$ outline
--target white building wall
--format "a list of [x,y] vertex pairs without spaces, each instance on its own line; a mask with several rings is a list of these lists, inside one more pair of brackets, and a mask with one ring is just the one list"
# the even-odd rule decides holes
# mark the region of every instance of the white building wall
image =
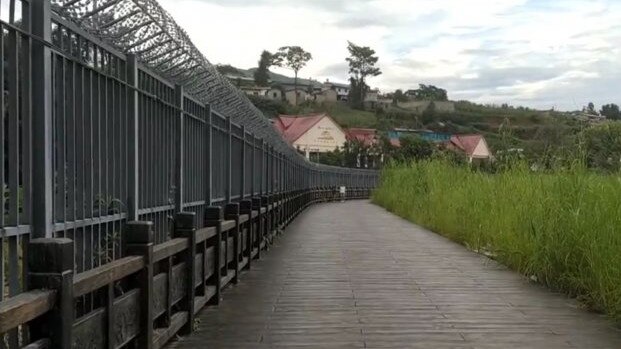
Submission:
[[317,152],[329,152],[333,151],[337,148],[342,149],[346,141],[346,137],[343,131],[329,118],[325,117],[316,124],[297,140],[293,143],[293,147],[302,151]]

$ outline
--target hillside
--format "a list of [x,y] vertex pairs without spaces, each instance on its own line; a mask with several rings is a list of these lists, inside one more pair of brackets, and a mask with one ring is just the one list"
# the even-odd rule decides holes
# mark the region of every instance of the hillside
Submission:
[[[502,149],[507,147],[524,149],[526,153],[534,155],[543,153],[551,146],[561,145],[572,140],[572,136],[579,132],[586,124],[564,113],[532,110],[523,108],[507,108],[478,105],[467,102],[456,102],[456,113],[426,113],[420,115],[398,107],[392,107],[388,110],[364,111],[353,109],[346,104],[340,103],[329,105],[318,105],[309,103],[296,107],[273,101],[257,101],[253,99],[259,108],[263,110],[268,116],[272,117],[278,114],[304,114],[318,112],[327,112],[344,128],[354,127],[373,128],[385,131],[395,128],[406,128],[427,129],[439,132],[456,133],[464,134],[473,133],[483,134],[492,149]],[[272,106],[271,110],[264,110],[263,102]]]
[[[541,154],[551,146],[556,146],[573,141],[573,136],[586,125],[567,113],[536,110],[522,107],[482,105],[466,101],[456,101],[454,113],[445,113],[429,110],[421,114],[405,109],[393,106],[385,110],[381,109],[372,111],[353,109],[345,103],[339,103],[322,105],[306,102],[299,106],[294,107],[284,102],[270,100],[250,96],[252,102],[270,118],[280,114],[305,114],[319,112],[327,112],[344,128],[356,127],[373,128],[385,131],[395,128],[405,128],[428,129],[432,131],[463,134],[472,133],[483,134],[492,149],[521,148],[528,154]],[[232,80],[243,81],[252,81],[255,68],[241,69],[229,66],[220,66]],[[294,78],[270,72],[270,79],[277,84],[293,84]],[[298,79],[299,86],[321,84],[316,80]]]

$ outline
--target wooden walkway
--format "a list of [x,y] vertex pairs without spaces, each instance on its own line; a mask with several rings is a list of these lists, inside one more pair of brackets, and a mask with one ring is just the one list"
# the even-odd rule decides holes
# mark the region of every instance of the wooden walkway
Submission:
[[368,202],[355,201],[317,205],[310,208],[296,219],[261,261],[252,264],[254,270],[243,275],[239,284],[226,290],[221,306],[208,308],[200,314],[195,334],[171,343],[170,348],[484,348],[621,348],[621,335],[604,317],[579,309],[574,301],[530,283],[515,273],[444,238],[394,216]]

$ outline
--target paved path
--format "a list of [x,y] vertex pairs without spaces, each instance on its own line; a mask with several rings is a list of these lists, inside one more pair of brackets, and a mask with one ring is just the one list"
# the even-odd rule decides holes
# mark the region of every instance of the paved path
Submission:
[[253,271],[242,276],[240,284],[225,291],[223,303],[217,308],[208,308],[201,313],[196,334],[171,344],[171,348],[470,348],[621,348],[621,333],[613,328],[604,317],[578,309],[575,302],[536,285],[530,284],[518,275],[435,234],[394,216],[366,201],[317,205],[310,208],[294,222],[261,261],[253,264]]

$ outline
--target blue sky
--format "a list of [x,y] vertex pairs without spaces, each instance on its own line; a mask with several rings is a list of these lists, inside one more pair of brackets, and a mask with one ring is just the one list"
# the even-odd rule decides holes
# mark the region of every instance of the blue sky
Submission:
[[159,0],[164,8],[168,10],[212,63],[226,63],[245,68],[254,67],[263,48],[273,51],[284,45],[300,45],[315,57],[299,75],[322,80],[347,81],[347,40],[374,48],[380,58],[379,65],[384,74],[370,80],[370,84],[386,93],[398,88],[414,88],[420,83],[437,85],[448,90],[450,99],[466,99],[483,103],[506,103],[548,109],[575,110],[592,101],[597,105],[613,102],[621,105],[621,0],[348,0]]

